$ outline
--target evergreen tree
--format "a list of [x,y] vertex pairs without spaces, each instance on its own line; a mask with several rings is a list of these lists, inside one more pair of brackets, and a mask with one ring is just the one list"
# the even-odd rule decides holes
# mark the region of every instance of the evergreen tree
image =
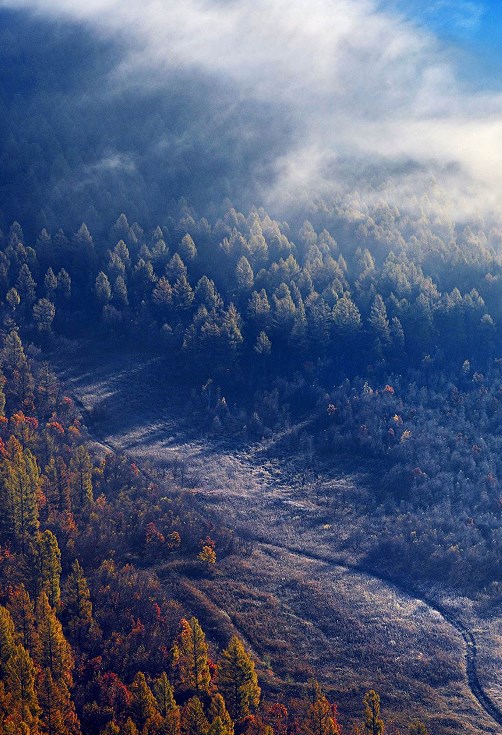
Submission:
[[148,721],[152,719],[157,711],[156,701],[154,696],[147,683],[143,672],[138,672],[135,677],[131,685],[132,702],[131,706],[134,720],[140,733],[146,732],[145,727]]
[[369,323],[375,337],[377,344],[377,349],[382,350],[390,343],[390,326],[387,316],[387,312],[385,304],[381,296],[377,293],[370,312]]
[[9,660],[15,651],[16,639],[14,624],[13,620],[7,608],[0,606],[0,681],[6,678],[7,666]]
[[7,444],[8,456],[3,465],[3,480],[7,501],[5,510],[7,514],[12,513],[12,523],[15,540],[23,554],[27,551],[28,543],[35,535],[39,528],[38,516],[37,495],[40,479],[38,467],[35,458],[29,449],[23,449],[16,437],[11,436]]
[[80,735],[80,727],[74,706],[71,700],[69,690],[65,680],[55,680],[50,669],[46,667],[40,675],[37,691],[39,704],[42,710],[41,718],[46,735]]
[[206,717],[200,700],[197,696],[190,698],[182,709],[181,718],[181,729],[182,735],[208,735],[209,729],[209,723]]
[[22,303],[32,304],[35,300],[36,296],[36,284],[33,278],[30,270],[27,264],[25,263],[21,266],[15,286],[21,298]]
[[54,304],[46,298],[44,298],[37,301],[37,302],[33,307],[33,317],[38,331],[43,334],[50,334],[52,330],[52,325],[55,317],[56,311]]
[[182,239],[179,248],[179,253],[184,262],[192,262],[197,256],[197,250],[194,242],[192,238],[188,233]]
[[380,696],[373,690],[369,690],[364,697],[364,718],[365,730],[368,735],[384,735],[384,725],[383,721],[380,717]]
[[115,302],[118,306],[123,307],[128,306],[129,302],[127,285],[125,279],[119,275],[115,280],[113,287],[113,297]]
[[340,735],[341,731],[334,715],[334,710],[324,695],[323,695],[317,682],[313,682],[311,694],[311,701],[305,718],[302,723],[301,730],[302,735]]
[[237,264],[235,273],[238,290],[242,292],[250,291],[253,287],[254,283],[254,276],[253,271],[249,262],[245,256],[241,256]]
[[40,645],[35,623],[35,614],[34,605],[24,585],[23,584],[9,590],[9,598],[7,606],[15,626],[17,642],[23,645],[31,654],[35,659],[39,658]]
[[181,312],[187,311],[191,306],[194,300],[194,293],[185,275],[181,275],[176,281],[173,287],[173,303],[176,311]]
[[49,267],[45,275],[44,280],[44,284],[46,291],[46,295],[47,299],[52,300],[58,286],[58,280],[52,268]]
[[44,487],[47,500],[50,509],[59,513],[70,512],[72,507],[71,500],[70,473],[62,457],[58,457],[51,456],[49,463],[45,469],[44,476]]
[[416,719],[410,726],[409,731],[409,735],[428,735],[428,731],[426,727],[423,723]]
[[71,296],[71,278],[67,271],[63,267],[59,272],[57,276],[57,282],[58,292],[65,300],[69,300]]
[[234,735],[234,725],[226,706],[222,695],[218,693],[212,698],[209,713],[209,718],[212,723],[218,718],[220,721],[227,735]]
[[192,617],[189,621],[183,618],[181,622],[181,631],[178,637],[178,670],[183,689],[195,692],[196,695],[209,692],[211,681],[208,659],[208,649],[205,636],[196,618]]
[[40,535],[38,544],[40,564],[40,577],[44,591],[46,592],[49,603],[56,611],[59,608],[61,596],[60,587],[61,565],[61,554],[57,540],[53,533],[48,529]]
[[72,565],[71,572],[66,581],[64,588],[63,613],[70,640],[76,643],[79,650],[87,650],[99,634],[99,630],[93,618],[93,609],[88,584],[79,561],[75,560]]
[[46,594],[43,590],[39,597],[36,610],[37,630],[40,641],[40,664],[43,670],[48,670],[53,681],[58,685],[62,682],[69,688],[73,683],[73,676],[74,660],[70,645],[64,636],[61,624],[49,602]]
[[74,451],[70,461],[70,469],[72,496],[72,505],[77,508],[83,509],[89,506],[93,501],[92,465],[89,453],[85,445],[79,445]]
[[234,721],[239,720],[255,711],[259,703],[261,691],[259,686],[254,664],[239,638],[233,635],[228,646],[223,652],[219,667],[219,688],[222,693],[231,716]]
[[36,733],[38,729],[38,721],[40,713],[35,687],[35,679],[36,673],[34,664],[28,652],[22,644],[15,646],[13,652],[6,665],[5,687],[11,696],[11,715],[18,726],[23,723],[28,726],[30,733]]
[[97,301],[100,306],[105,306],[111,300],[112,296],[112,291],[110,283],[108,277],[105,273],[101,271],[97,276],[95,280],[95,284],[94,288]]

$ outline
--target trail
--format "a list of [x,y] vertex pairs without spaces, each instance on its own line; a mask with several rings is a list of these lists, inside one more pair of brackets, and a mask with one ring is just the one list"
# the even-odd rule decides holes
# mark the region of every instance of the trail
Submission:
[[477,644],[474,634],[462,623],[441,605],[426,596],[400,584],[391,578],[383,575],[378,575],[361,565],[351,565],[343,558],[328,558],[324,555],[306,551],[293,547],[276,543],[272,543],[258,536],[253,539],[261,545],[290,553],[303,558],[321,562],[331,566],[341,567],[357,574],[362,574],[394,588],[400,593],[418,600],[439,614],[446,622],[457,630],[463,638],[465,649],[466,672],[469,687],[473,695],[484,710],[498,725],[502,726],[502,712],[481,685],[477,671]]

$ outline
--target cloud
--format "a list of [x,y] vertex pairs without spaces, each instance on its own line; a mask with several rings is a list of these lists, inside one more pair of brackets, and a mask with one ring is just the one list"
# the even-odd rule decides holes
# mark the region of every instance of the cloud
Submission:
[[[126,38],[128,52],[115,69],[113,82],[118,90],[134,84],[162,90],[169,76],[182,70],[216,81],[234,91],[234,105],[244,101],[273,108],[277,124],[287,124],[292,132],[286,150],[278,151],[272,165],[273,175],[262,191],[263,199],[277,206],[305,191],[326,193],[343,183],[347,170],[372,163],[386,178],[388,171],[402,169],[392,190],[409,188],[409,170],[433,173],[448,190],[457,216],[495,209],[502,203],[502,94],[471,89],[462,83],[462,74],[452,53],[434,35],[417,26],[384,3],[373,0],[183,0],[128,0],[86,0],[0,0],[0,6],[25,8],[43,15],[67,18],[91,25],[99,35]],[[459,24],[478,24],[482,7],[477,3],[440,0],[429,4],[428,12],[447,13]],[[227,109],[219,111],[224,122]],[[222,97],[222,105],[228,105],[228,97]]]

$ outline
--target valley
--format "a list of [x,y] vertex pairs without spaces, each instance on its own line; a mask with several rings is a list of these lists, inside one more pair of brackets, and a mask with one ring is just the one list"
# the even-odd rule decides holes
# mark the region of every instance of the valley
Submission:
[[[214,574],[206,578],[180,581],[180,599],[200,618],[212,617],[206,632],[218,645],[235,631],[246,641],[259,661],[262,679],[269,690],[295,692],[314,672],[340,707],[341,720],[357,714],[362,694],[370,686],[380,691],[387,724],[399,726],[413,716],[425,719],[433,733],[499,733],[502,700],[498,673],[502,659],[500,619],[491,611],[482,618],[472,601],[451,598],[445,590],[403,590],[381,576],[368,575],[358,539],[373,531],[370,521],[359,512],[369,494],[370,468],[354,469],[347,458],[315,459],[306,442],[304,451],[295,450],[291,439],[309,431],[307,423],[292,427],[259,443],[232,443],[218,437],[205,438],[186,414],[187,397],[181,389],[169,385],[168,370],[161,359],[112,349],[108,352],[79,349],[51,356],[66,389],[78,402],[92,437],[106,447],[125,453],[158,483],[165,477],[174,478],[187,498],[218,525],[223,524],[235,535],[235,551],[219,559]],[[173,571],[169,564],[157,566],[157,575],[173,583]]]

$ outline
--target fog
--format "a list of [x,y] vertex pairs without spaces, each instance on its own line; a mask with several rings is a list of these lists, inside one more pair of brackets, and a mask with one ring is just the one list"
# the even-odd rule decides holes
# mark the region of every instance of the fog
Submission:
[[[116,52],[94,76],[90,72],[77,95],[87,95],[87,102],[148,98],[150,103],[142,108],[143,115],[163,119],[141,139],[121,134],[120,115],[113,135],[89,154],[83,150],[81,163],[66,174],[74,188],[90,185],[100,177],[123,176],[122,185],[131,197],[156,197],[164,185],[152,176],[152,160],[170,169],[169,194],[185,196],[199,206],[202,200],[229,197],[238,202],[268,206],[275,211],[286,210],[303,197],[326,196],[356,187],[369,198],[384,191],[404,208],[410,192],[433,174],[447,196],[450,213],[460,219],[496,211],[502,200],[502,94],[488,89],[474,88],[455,49],[404,17],[393,5],[367,0],[228,0],[142,1],[93,0],[83,3],[70,0],[1,0],[0,7],[26,11],[34,28],[38,22],[60,35],[65,24],[95,38],[101,49],[112,42]],[[475,23],[480,6],[469,1],[452,8],[456,23]],[[146,125],[138,109],[138,127]]]

